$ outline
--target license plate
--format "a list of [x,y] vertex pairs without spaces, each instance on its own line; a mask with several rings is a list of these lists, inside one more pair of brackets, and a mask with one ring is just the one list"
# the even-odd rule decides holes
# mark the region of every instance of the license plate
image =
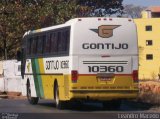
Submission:
[[99,73],[98,75],[97,73],[97,78],[98,80],[103,82],[106,81],[110,81],[114,78],[114,74],[110,73],[106,74],[108,73]]
[[100,81],[111,81],[112,79],[113,78],[109,78],[105,77],[107,78],[102,77],[104,78],[99,78]]

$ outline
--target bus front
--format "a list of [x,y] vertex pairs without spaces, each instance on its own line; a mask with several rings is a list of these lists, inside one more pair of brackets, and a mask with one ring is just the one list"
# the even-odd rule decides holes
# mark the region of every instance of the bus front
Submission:
[[136,26],[132,19],[124,18],[82,18],[77,20],[72,27],[72,31],[70,45],[70,53],[72,57],[71,68],[71,73],[70,94],[70,99],[95,100],[106,102],[107,101],[126,99],[135,99],[138,94],[138,52]]

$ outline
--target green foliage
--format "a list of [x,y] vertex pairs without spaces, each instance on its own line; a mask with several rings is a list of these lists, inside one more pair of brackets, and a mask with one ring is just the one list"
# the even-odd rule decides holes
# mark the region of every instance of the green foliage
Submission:
[[78,17],[97,16],[104,16],[107,14],[121,13],[123,9],[122,2],[124,0],[71,0],[1,0],[0,3],[0,59],[11,59],[16,57],[16,51],[20,49],[21,43],[22,38],[24,33],[29,30],[36,29],[49,26],[63,23],[67,21],[72,18]]
[[101,17],[106,15],[110,15],[109,16],[116,13],[121,15],[123,12],[123,8],[122,4],[123,0],[86,0],[88,1],[84,0],[75,0],[80,7],[81,12],[78,13],[79,16],[96,16]]

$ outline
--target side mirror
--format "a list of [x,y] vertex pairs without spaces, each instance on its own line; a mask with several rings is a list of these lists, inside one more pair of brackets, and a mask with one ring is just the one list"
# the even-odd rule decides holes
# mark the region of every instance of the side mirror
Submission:
[[19,49],[17,52],[17,61],[21,61],[22,57],[22,53]]

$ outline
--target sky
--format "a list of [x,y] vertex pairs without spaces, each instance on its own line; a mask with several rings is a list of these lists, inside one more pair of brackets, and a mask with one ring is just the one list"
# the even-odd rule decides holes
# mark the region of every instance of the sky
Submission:
[[150,6],[160,6],[160,0],[123,0],[123,4],[125,5],[126,4],[133,4],[139,6],[147,6],[145,7]]

